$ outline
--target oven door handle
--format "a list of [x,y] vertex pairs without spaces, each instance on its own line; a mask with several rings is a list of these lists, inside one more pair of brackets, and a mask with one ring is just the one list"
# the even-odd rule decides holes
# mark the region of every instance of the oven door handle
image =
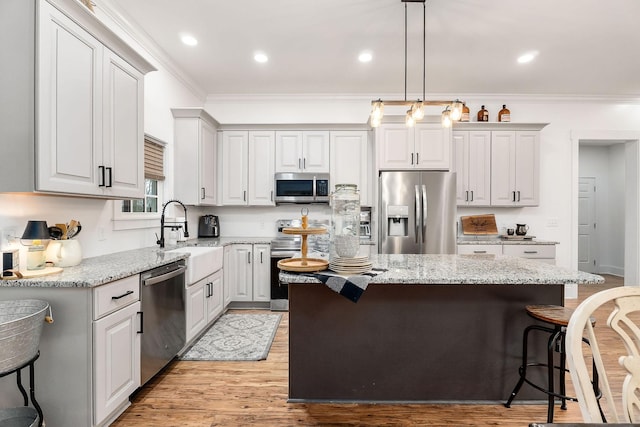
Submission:
[[164,274],[146,279],[143,280],[143,286],[149,286],[157,284],[178,276],[182,274],[186,271],[186,266],[181,266],[174,270]]

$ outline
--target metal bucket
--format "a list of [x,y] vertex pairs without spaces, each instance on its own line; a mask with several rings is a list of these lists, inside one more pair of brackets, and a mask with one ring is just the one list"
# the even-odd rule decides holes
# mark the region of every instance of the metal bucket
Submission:
[[0,302],[0,373],[10,372],[23,365],[30,360],[37,354],[41,332],[46,312],[49,308],[49,304],[45,301],[39,300],[9,300]]
[[40,420],[38,413],[34,408],[28,407],[18,407],[16,408],[0,409],[0,427],[34,427],[38,425]]

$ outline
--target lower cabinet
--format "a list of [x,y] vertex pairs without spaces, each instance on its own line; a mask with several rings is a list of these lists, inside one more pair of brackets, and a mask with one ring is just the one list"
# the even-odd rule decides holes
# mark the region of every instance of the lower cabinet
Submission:
[[485,254],[502,255],[503,253],[502,244],[478,245],[462,244],[457,246],[458,254]]
[[482,254],[505,255],[514,256],[524,258],[535,259],[539,261],[555,265],[555,256],[556,250],[555,245],[551,244],[499,244],[457,244],[457,254]]
[[136,275],[96,288],[94,292],[93,355],[93,378],[94,424],[99,425],[119,409],[128,406],[129,397],[140,385],[140,325],[139,276]]
[[267,244],[236,244],[225,247],[224,272],[225,287],[229,292],[228,297],[230,302],[263,302],[270,301],[270,246]]
[[210,323],[223,311],[223,269],[212,274],[191,285],[186,287],[185,302],[186,300],[186,340],[187,344],[192,340]]

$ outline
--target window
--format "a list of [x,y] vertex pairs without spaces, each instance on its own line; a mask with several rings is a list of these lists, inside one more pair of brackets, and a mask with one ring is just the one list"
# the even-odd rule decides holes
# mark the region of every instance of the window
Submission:
[[[155,220],[159,219],[161,210],[163,205],[163,183],[165,178],[164,173],[164,148],[166,144],[149,135],[145,134],[144,149],[144,160],[145,194],[144,198],[124,200],[115,202],[114,207],[114,219],[123,223],[115,225],[115,229],[142,228],[157,225]],[[140,220],[150,220],[145,222]]]

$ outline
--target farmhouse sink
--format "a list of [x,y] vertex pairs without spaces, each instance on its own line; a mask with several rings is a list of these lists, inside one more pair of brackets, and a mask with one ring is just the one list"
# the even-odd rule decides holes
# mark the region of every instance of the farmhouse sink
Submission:
[[219,247],[189,246],[166,251],[168,253],[189,253],[190,255],[186,260],[187,269],[185,278],[188,286],[222,268],[223,264],[223,247]]

